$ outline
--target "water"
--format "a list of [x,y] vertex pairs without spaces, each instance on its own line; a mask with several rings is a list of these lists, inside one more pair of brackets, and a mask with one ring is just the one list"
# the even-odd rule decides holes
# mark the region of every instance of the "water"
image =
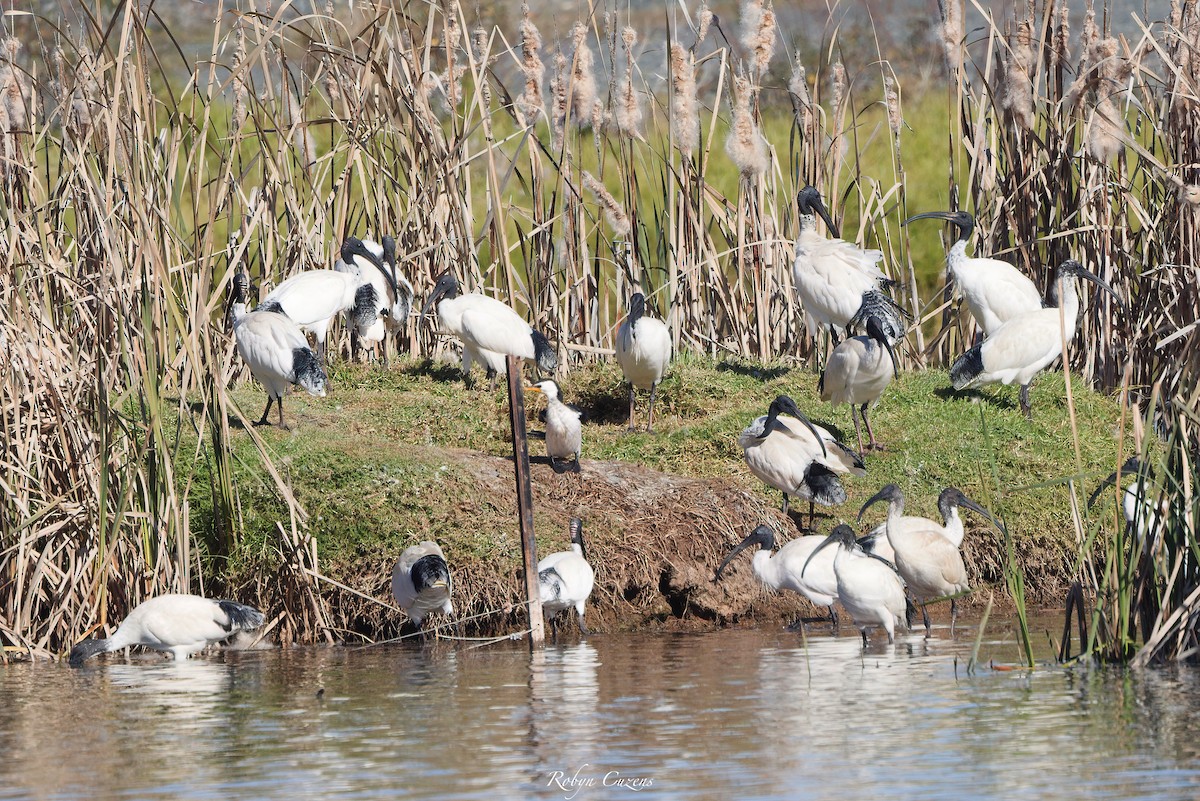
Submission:
[[[1200,673],[1190,669],[1131,672],[1112,670],[965,671],[973,633],[954,640],[903,635],[894,647],[875,641],[864,654],[857,637],[811,637],[806,650],[793,633],[731,630],[695,635],[601,635],[533,657],[518,643],[468,650],[447,645],[236,652],[174,665],[150,654],[93,663],[81,671],[42,663],[0,667],[0,799],[133,798],[779,798],[1182,798],[1200,793]],[[983,654],[1003,661],[1018,658],[1011,640],[985,642]]]

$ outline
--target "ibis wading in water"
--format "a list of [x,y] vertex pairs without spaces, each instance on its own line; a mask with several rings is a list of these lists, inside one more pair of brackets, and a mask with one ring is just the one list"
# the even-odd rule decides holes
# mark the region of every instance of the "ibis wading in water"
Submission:
[[482,361],[493,384],[497,376],[506,374],[506,354],[534,360],[538,369],[547,374],[553,373],[557,366],[557,356],[545,337],[533,328],[512,309],[497,299],[477,293],[460,294],[460,285],[451,271],[447,270],[439,278],[422,311],[426,315],[435,306],[442,327],[461,340],[463,345],[462,366],[465,381],[469,381],[472,364]]
[[813,551],[801,572],[805,577],[815,566],[829,545],[837,546],[833,562],[838,599],[860,629],[865,647],[868,640],[868,630],[874,627],[883,627],[887,633],[889,643],[894,642],[896,624],[905,621],[906,603],[903,581],[896,571],[889,563],[862,550],[856,542],[853,530],[847,525],[838,525]]
[[616,338],[616,358],[629,385],[629,430],[634,431],[635,388],[648,389],[650,394],[647,433],[653,432],[653,413],[657,387],[666,371],[672,355],[672,344],[669,330],[663,322],[645,316],[645,296],[637,292],[630,299],[626,318],[619,327]]
[[1042,295],[1032,280],[1010,263],[992,258],[967,257],[966,246],[975,227],[975,218],[967,211],[920,213],[904,221],[904,226],[917,219],[937,219],[950,222],[957,228],[958,237],[947,253],[947,271],[984,335],[991,336],[1002,325],[1015,317],[1043,308]]
[[143,601],[123,620],[112,637],[105,639],[91,639],[80,641],[70,652],[69,661],[70,667],[79,667],[88,659],[101,653],[111,652],[132,646],[141,646],[170,653],[175,660],[183,660],[212,644],[226,640],[238,632],[256,629],[263,625],[264,615],[256,609],[230,600],[214,600],[188,594],[165,594]]
[[573,460],[574,471],[578,472],[582,440],[581,414],[580,410],[562,401],[557,383],[552,380],[545,380],[526,388],[529,391],[544,394],[547,400],[545,441],[547,452],[552,468],[558,471],[558,460]]
[[[819,327],[828,328],[836,340],[840,331],[847,328],[865,305],[880,317],[886,331],[893,341],[903,336],[905,328],[898,306],[880,290],[892,283],[876,265],[884,257],[881,250],[865,250],[852,243],[838,238],[838,232],[817,190],[810,185],[799,191],[797,200],[800,214],[800,229],[794,248],[793,278],[796,292],[808,318]],[[826,239],[817,229],[816,219],[819,215],[834,238]]]
[[572,518],[569,525],[570,530],[571,550],[552,553],[539,560],[537,567],[538,571],[540,597],[544,612],[549,618],[553,634],[557,635],[556,619],[559,613],[573,607],[576,612],[580,631],[585,635],[590,633],[584,623],[585,606],[594,586],[594,572],[587,560],[586,548],[584,544],[582,519]]
[[837,620],[833,605],[837,598],[837,583],[833,565],[833,554],[829,551],[811,563],[807,572],[802,574],[806,564],[825,538],[818,536],[803,536],[786,543],[778,552],[774,552],[775,538],[773,531],[765,525],[759,525],[725,558],[716,571],[714,581],[720,581],[724,570],[735,557],[748,548],[758,545],[751,562],[754,575],[761,583],[773,591],[789,590],[801,594],[816,606],[828,607],[831,621],[836,628]]
[[316,356],[309,347],[306,338],[296,323],[283,314],[269,311],[246,312],[248,280],[244,273],[237,273],[233,280],[234,302],[231,313],[237,349],[254,377],[266,390],[269,397],[262,416],[254,425],[266,425],[272,403],[277,401],[279,413],[279,427],[287,428],[283,415],[283,397],[292,383],[301,386],[313,396],[324,398],[326,377]]
[[847,495],[837,476],[846,473],[863,476],[865,470],[860,457],[802,414],[789,396],[781,395],[771,403],[767,415],[757,418],[739,436],[738,443],[743,449],[746,462],[752,473],[767,484],[783,493],[783,513],[788,514],[790,495],[810,501],[810,526],[813,502],[829,507],[846,502]]
[[424,541],[403,551],[393,570],[392,583],[393,596],[399,606],[405,610],[419,630],[429,612],[440,611],[447,615],[453,615],[453,608],[451,599],[452,585],[449,569],[442,550],[436,542]]
[[1061,264],[1056,273],[1057,307],[1042,308],[1013,317],[998,328],[980,344],[971,348],[955,361],[950,372],[954,389],[959,390],[995,383],[1020,385],[1020,405],[1027,418],[1031,418],[1029,390],[1034,377],[1062,354],[1064,341],[1070,344],[1076,332],[1079,310],[1077,279],[1081,278],[1096,283],[1120,302],[1119,298],[1109,285],[1087,270],[1078,261],[1068,260]]
[[[395,239],[385,235],[380,243],[369,240],[347,239],[343,245],[341,257],[335,265],[335,270],[360,277],[365,286],[358,291],[365,294],[365,300],[350,313],[348,322],[360,342],[381,343],[383,365],[388,366],[387,336],[404,330],[409,316],[414,296],[412,285],[397,268]],[[368,256],[363,256],[356,246],[356,242],[368,251]]]
[[868,407],[879,399],[898,371],[896,356],[878,318],[872,315],[866,322],[867,335],[848,338],[834,349],[821,376],[818,387],[821,399],[835,405],[849,403],[859,445],[859,452],[863,453],[863,444],[856,406],[868,433],[870,449],[883,449],[874,436],[868,416]]

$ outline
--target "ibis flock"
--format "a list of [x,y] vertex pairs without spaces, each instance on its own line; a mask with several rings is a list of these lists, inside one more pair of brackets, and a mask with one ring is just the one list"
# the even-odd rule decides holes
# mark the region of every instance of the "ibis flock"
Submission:
[[[839,506],[848,500],[843,482],[866,476],[865,454],[881,448],[868,413],[900,371],[895,349],[905,337],[909,317],[888,294],[892,284],[879,266],[884,254],[843,241],[818,191],[810,185],[797,195],[800,226],[794,249],[792,280],[811,335],[829,333],[831,345],[817,389],[822,402],[849,404],[858,444],[855,450],[805,415],[791,396],[780,395],[736,439],[751,474],[781,493],[785,517],[794,498],[809,503],[808,530],[812,530],[814,506]],[[827,611],[836,631],[838,603],[861,631],[865,646],[871,629],[882,629],[890,642],[918,607],[929,635],[928,603],[950,599],[953,631],[957,598],[970,589],[961,548],[965,532],[961,508],[1000,525],[989,511],[951,486],[936,499],[942,522],[904,514],[905,496],[893,483],[875,493],[857,513],[860,523],[875,504],[886,504],[886,516],[861,537],[843,523],[826,536],[804,534],[775,548],[781,533],[760,524],[718,565],[713,581],[720,581],[737,555],[755,547],[750,567],[757,580],[772,591],[791,590]],[[283,281],[248,310],[249,281],[241,271],[233,276],[229,320],[238,353],[267,394],[267,405],[256,425],[269,425],[271,405],[278,405],[279,427],[286,427],[282,402],[292,384],[318,397],[325,395],[328,331],[340,314],[353,347],[382,348],[385,367],[389,334],[405,327],[415,298],[414,287],[398,267],[396,240],[386,235],[379,242],[347,237],[332,268],[309,270]],[[952,364],[949,377],[956,391],[992,383],[1019,384],[1021,410],[1030,417],[1029,388],[1036,375],[1057,360],[1074,337],[1081,308],[1081,279],[1098,285],[1121,304],[1112,288],[1074,259],[1060,263],[1045,297],[1031,279],[1007,261],[966,255],[975,222],[970,213],[937,211],[904,220],[937,219],[952,225],[958,234],[947,255],[947,271],[983,337]],[[546,452],[555,471],[579,470],[584,434],[581,411],[567,403],[553,376],[558,367],[557,349],[510,306],[482,292],[464,292],[452,269],[445,271],[431,289],[420,312],[460,343],[463,380],[471,388],[473,367],[482,365],[492,385],[506,372],[508,354],[530,360],[540,379],[526,388],[545,397]],[[69,654],[74,667],[99,654],[138,645],[167,652],[179,660],[265,623],[260,611],[233,601],[174,594],[151,598],[136,607],[108,638],[81,640]],[[628,430],[635,431],[636,391],[649,392],[644,429],[653,432],[656,395],[672,359],[672,335],[665,322],[648,315],[647,298],[639,291],[628,299],[627,314],[615,333],[615,356],[629,386]],[[449,560],[435,541],[408,546],[396,562],[392,577],[392,597],[418,630],[430,614],[453,616],[453,584]],[[570,548],[544,557],[537,565],[541,602],[557,637],[559,613],[574,610],[580,633],[595,577],[584,542],[582,520],[575,518],[569,528]],[[1136,479],[1124,493],[1127,517],[1143,538],[1155,510],[1146,511],[1135,463],[1124,470]],[[818,218],[833,237],[822,235]]]

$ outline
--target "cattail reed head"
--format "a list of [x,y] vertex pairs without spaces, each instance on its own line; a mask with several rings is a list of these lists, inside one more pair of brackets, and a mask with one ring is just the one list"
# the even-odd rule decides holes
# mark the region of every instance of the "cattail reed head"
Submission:
[[734,75],[732,105],[732,125],[726,144],[727,153],[744,178],[752,178],[765,173],[769,167],[769,151],[755,121],[751,107],[753,94],[752,87],[748,79],[740,75]]
[[1194,184],[1187,184],[1179,187],[1179,197],[1180,201],[1194,208],[1200,207],[1200,185]]
[[323,87],[331,107],[342,99],[342,94],[338,80],[332,69],[328,59],[326,57],[323,61]]
[[594,56],[587,41],[588,31],[587,26],[582,22],[576,22],[572,30],[572,37],[574,44],[574,73],[572,79],[572,110],[576,123],[581,126],[590,124],[592,108],[597,97],[597,92],[594,71]]
[[1053,36],[1051,54],[1051,66],[1056,67],[1070,61],[1069,37],[1070,35],[1069,10],[1066,0],[1059,0],[1059,4],[1057,9],[1055,27]]
[[568,79],[568,64],[565,56],[560,50],[556,53],[554,61],[554,72],[550,85],[552,96],[552,105],[550,116],[552,134],[553,150],[560,150],[563,144],[565,122],[569,106],[569,99],[567,95]]
[[894,137],[899,137],[903,122],[899,95],[893,76],[885,76],[885,103],[888,111],[889,127]]
[[764,6],[763,0],[743,0],[741,7],[741,42],[747,53],[747,61],[754,73],[760,76],[766,71],[773,53],[775,43],[776,23],[773,8],[768,5]]
[[839,61],[831,65],[831,101],[835,124],[840,128],[844,110],[843,105],[846,98],[846,73],[844,65]]
[[462,95],[461,80],[466,68],[459,60],[458,53],[462,39],[462,32],[458,21],[459,8],[457,3],[452,3],[446,16],[445,47],[446,69],[442,75],[441,80],[445,89],[447,106],[452,110],[456,107]]
[[956,76],[959,72],[962,59],[962,44],[965,37],[965,27],[962,4],[962,0],[939,0],[939,5],[942,21],[940,33],[948,71],[951,76]]
[[626,61],[626,68],[624,78],[620,86],[615,116],[618,130],[627,137],[638,137],[642,114],[638,96],[633,83],[634,60],[633,55],[633,47],[637,40],[636,30],[627,26],[622,31],[622,39]]
[[4,61],[0,66],[0,102],[4,107],[7,119],[4,126],[0,131],[11,134],[29,129],[30,106],[33,98],[31,83],[25,73],[18,68],[15,59],[22,46],[20,40],[15,37],[10,37],[3,42],[3,53]]
[[249,89],[243,77],[243,71],[246,67],[246,45],[244,28],[239,25],[237,29],[235,40],[234,65],[235,74],[234,83],[234,118],[237,128],[242,128],[248,117]]
[[521,68],[525,81],[524,91],[516,102],[516,108],[526,125],[533,125],[543,110],[542,82],[544,77],[545,68],[540,56],[540,50],[542,43],[540,33],[531,18],[529,6],[522,3],[522,21],[520,25],[522,59]]
[[700,143],[700,123],[694,62],[690,53],[679,43],[673,42],[671,46],[671,56],[670,67],[673,91],[671,121],[673,135],[677,146],[682,153],[690,155]]
[[1086,144],[1087,152],[1097,161],[1107,163],[1121,152],[1124,147],[1122,135],[1123,131],[1117,107],[1109,97],[1103,97],[1096,103],[1089,123]]
[[631,223],[624,210],[602,183],[587,171],[582,171],[582,181],[584,185],[596,198],[603,210],[605,218],[615,235],[619,237],[628,236],[631,231]]
[[793,100],[797,123],[801,131],[807,135],[810,129],[813,117],[812,112],[812,102],[807,83],[807,75],[799,52],[796,57],[788,87],[789,92]]
[[293,91],[288,90],[284,92],[286,99],[290,124],[293,132],[293,144],[305,167],[316,163],[316,149],[315,140],[305,121],[303,105],[299,101]]
[[489,39],[487,30],[479,26],[473,29],[471,36],[471,48],[480,77],[480,92],[485,108],[491,105],[491,93],[490,84],[487,78],[487,69],[492,60],[488,52]]
[[1034,106],[1030,68],[1033,58],[1032,33],[1032,24],[1030,20],[1023,20],[1019,24],[1008,53],[1000,102],[1001,107],[1007,109],[1014,123],[1021,128],[1027,130],[1033,126]]
[[704,41],[714,18],[714,14],[708,6],[706,2],[702,2],[697,14],[696,28],[697,34],[697,39],[693,49]]

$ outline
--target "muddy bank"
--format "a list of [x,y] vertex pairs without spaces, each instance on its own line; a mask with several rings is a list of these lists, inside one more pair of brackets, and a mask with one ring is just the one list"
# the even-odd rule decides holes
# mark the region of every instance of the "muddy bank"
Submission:
[[[771,501],[728,480],[681,477],[623,462],[585,460],[579,473],[556,473],[543,461],[534,460],[532,476],[539,555],[566,549],[568,518],[581,516],[596,583],[588,608],[588,626],[601,631],[711,628],[736,624],[781,625],[800,617],[819,619],[826,615],[795,593],[769,593],[752,575],[749,550],[735,559],[719,584],[712,580],[719,561],[759,523],[778,531],[778,545],[799,535],[796,519],[785,518]],[[524,615],[512,608],[521,602],[521,562],[511,460],[462,449],[414,448],[417,458],[454,466],[455,481],[441,490],[446,519],[429,525],[448,532],[438,536],[453,570],[456,616],[470,619],[462,628],[468,634],[501,634],[524,628]],[[1019,552],[1026,579],[1026,597],[1030,607],[1061,605],[1071,558],[1063,549],[1063,540],[1044,533],[1023,536]],[[959,602],[968,609],[983,606],[993,590],[998,612],[1010,607],[1002,575],[1003,546],[998,533],[969,519],[963,550],[974,592]],[[374,640],[399,635],[404,616],[358,596],[322,583],[331,621],[343,636],[361,635]],[[321,560],[322,573],[364,594],[390,603],[390,576],[396,553],[366,552],[353,559]],[[850,520],[856,511],[847,507],[817,513],[815,533],[826,534],[837,521]]]

